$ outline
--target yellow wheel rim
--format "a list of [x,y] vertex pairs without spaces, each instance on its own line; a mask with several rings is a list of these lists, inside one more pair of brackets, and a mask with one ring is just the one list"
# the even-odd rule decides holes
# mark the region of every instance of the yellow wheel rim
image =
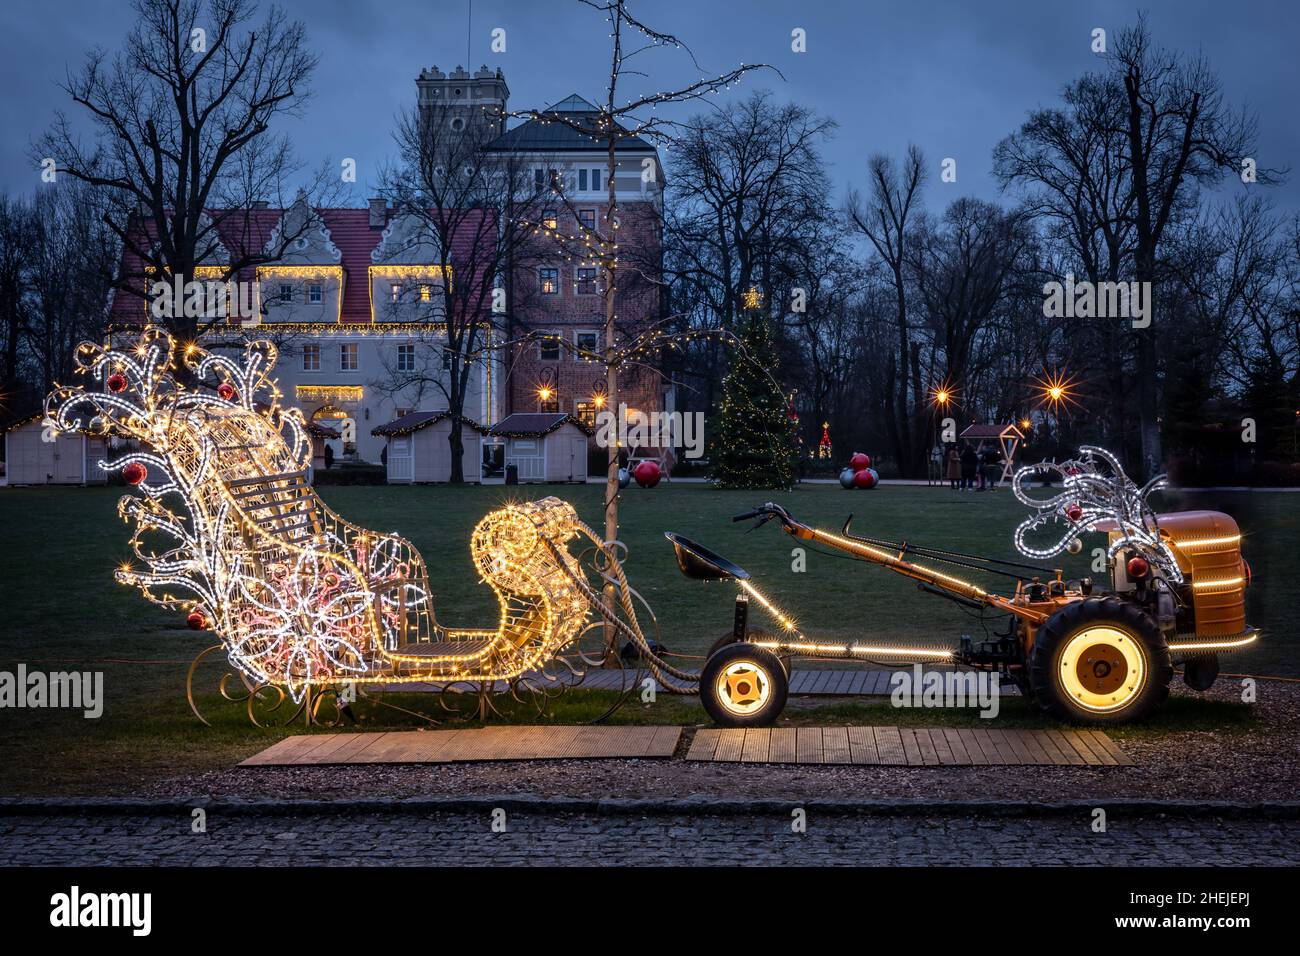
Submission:
[[1059,658],[1058,673],[1063,690],[1077,705],[1091,712],[1105,713],[1123,708],[1140,694],[1146,682],[1145,657],[1136,639],[1128,632],[1109,626],[1097,626],[1083,629],[1067,642]]
[[719,673],[715,683],[716,698],[728,712],[740,716],[749,715],[761,709],[771,696],[772,686],[771,679],[766,669],[752,661],[741,660],[733,662]]

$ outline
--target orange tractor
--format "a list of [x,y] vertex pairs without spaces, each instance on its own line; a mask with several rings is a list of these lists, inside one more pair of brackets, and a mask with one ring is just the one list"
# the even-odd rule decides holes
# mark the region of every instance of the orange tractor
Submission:
[[[790,659],[799,658],[887,661],[920,660],[1000,672],[1015,681],[1026,697],[1060,720],[1106,725],[1142,719],[1166,699],[1175,663],[1182,663],[1184,681],[1195,690],[1208,690],[1218,673],[1218,655],[1253,644],[1259,634],[1245,623],[1244,595],[1251,573],[1241,555],[1239,530],[1231,516],[1207,510],[1156,514],[1146,500],[1164,485],[1163,476],[1139,488],[1126,477],[1114,455],[1086,445],[1077,460],[1024,467],[1013,478],[1012,491],[1035,512],[1016,529],[1015,542],[1023,557],[1041,561],[1064,552],[1079,553],[1085,532],[1105,532],[1109,580],[1066,579],[1061,569],[855,535],[848,521],[838,534],[802,524],[781,506],[769,502],[732,520],[757,519],[755,527],[774,519],[792,536],[892,570],[917,581],[920,588],[969,608],[1007,613],[1007,628],[984,641],[963,638],[958,648],[902,647],[878,643],[817,641],[805,637],[755,588],[744,570],[683,537],[670,533],[682,572],[697,578],[732,578],[739,584],[734,631],[715,646],[700,677],[701,700],[716,722],[729,726],[762,725],[775,719],[785,703]],[[1016,582],[1010,594],[992,593],[960,576],[971,571],[1004,575]],[[775,618],[779,629],[773,634],[748,629],[748,604],[752,597]],[[1060,477],[1061,488],[1045,498],[1032,495],[1027,484],[1046,471]],[[1052,530],[1050,543],[1038,547],[1029,539]]]

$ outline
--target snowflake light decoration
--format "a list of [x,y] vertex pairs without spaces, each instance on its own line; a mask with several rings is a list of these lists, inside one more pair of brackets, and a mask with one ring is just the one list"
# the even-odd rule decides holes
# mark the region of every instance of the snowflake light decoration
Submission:
[[[1094,446],[1080,446],[1079,458],[1059,463],[1047,462],[1023,466],[1013,476],[1012,489],[1017,499],[1035,511],[1015,529],[1014,542],[1021,554],[1038,559],[1050,558],[1081,545],[1081,536],[1087,532],[1104,529],[1116,533],[1108,548],[1108,559],[1125,550],[1138,551],[1171,583],[1180,584],[1184,579],[1173,551],[1162,538],[1156,515],[1147,500],[1152,493],[1167,486],[1166,475],[1159,475],[1140,487],[1127,477],[1117,458],[1107,450]],[[1062,481],[1062,491],[1047,498],[1032,497],[1025,488],[1025,482],[1039,472],[1057,473]],[[1041,548],[1028,543],[1028,536],[1049,526],[1062,529],[1054,543]]]

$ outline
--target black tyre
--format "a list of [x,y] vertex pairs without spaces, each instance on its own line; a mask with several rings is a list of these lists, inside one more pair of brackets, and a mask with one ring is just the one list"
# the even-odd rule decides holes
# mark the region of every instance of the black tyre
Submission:
[[700,693],[702,703],[710,718],[717,724],[724,727],[766,726],[774,722],[784,708],[788,693],[788,681],[785,668],[775,655],[748,642],[732,643],[724,646],[710,656],[701,672]]
[[1154,620],[1140,609],[1113,596],[1076,601],[1055,612],[1037,631],[1030,658],[1030,678],[1034,697],[1043,709],[1062,720],[1095,725],[1116,724],[1144,719],[1167,698],[1173,671],[1168,647]]
[[1183,666],[1183,681],[1189,688],[1201,692],[1209,690],[1213,685],[1218,676],[1220,669],[1218,655],[1209,654],[1192,657],[1186,660]]

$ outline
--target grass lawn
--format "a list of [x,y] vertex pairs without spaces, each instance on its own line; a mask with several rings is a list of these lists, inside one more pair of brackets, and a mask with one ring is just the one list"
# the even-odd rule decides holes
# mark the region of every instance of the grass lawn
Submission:
[[[113,567],[127,556],[127,528],[114,514],[120,489],[19,489],[0,489],[0,523],[7,546],[0,555],[0,668],[104,670],[106,711],[98,721],[65,712],[0,710],[0,757],[5,763],[3,792],[69,792],[122,789],[160,775],[227,766],[286,733],[251,728],[235,708],[226,709],[210,730],[191,718],[184,697],[184,674],[191,659],[213,639],[184,629],[180,615],[163,611],[112,581]],[[892,486],[852,494],[828,485],[805,486],[787,494],[717,491],[698,484],[676,484],[645,491],[632,487],[624,497],[621,536],[629,547],[628,576],[655,609],[669,650],[699,655],[730,626],[732,586],[688,581],[678,573],[665,529],[697,539],[751,571],[769,596],[815,638],[869,637],[950,641],[994,623],[919,591],[907,580],[883,570],[809,550],[804,573],[793,571],[793,541],[771,525],[751,535],[728,517],[772,496],[809,523],[837,529],[851,509],[857,512],[854,529],[870,534],[1012,557],[1011,532],[1024,513],[1008,492],[955,494],[945,489]],[[338,512],[373,529],[399,531],[416,543],[430,566],[437,614],[446,625],[491,625],[497,611],[490,591],[472,577],[468,533],[481,516],[511,495],[536,498],[552,492],[573,501],[586,521],[598,526],[602,489],[596,485],[516,488],[470,487],[324,487],[319,493]],[[1234,513],[1248,536],[1245,546],[1256,580],[1248,596],[1250,621],[1266,629],[1260,646],[1225,662],[1224,671],[1300,675],[1300,630],[1292,613],[1300,597],[1300,495],[1278,494],[1180,494],[1166,508],[1211,507]],[[932,722],[935,715],[882,709],[879,702],[790,710],[790,719],[867,723]],[[614,720],[662,723],[703,721],[698,703],[661,696],[655,707],[627,706]],[[582,720],[604,709],[598,695],[576,694],[560,703],[553,720]],[[1210,712],[1180,705],[1167,719],[1196,726]],[[1006,701],[1005,719],[1035,723],[1016,701]],[[386,711],[374,714],[375,727],[403,722]],[[1087,574],[1082,555],[1066,564],[1071,574]]]

